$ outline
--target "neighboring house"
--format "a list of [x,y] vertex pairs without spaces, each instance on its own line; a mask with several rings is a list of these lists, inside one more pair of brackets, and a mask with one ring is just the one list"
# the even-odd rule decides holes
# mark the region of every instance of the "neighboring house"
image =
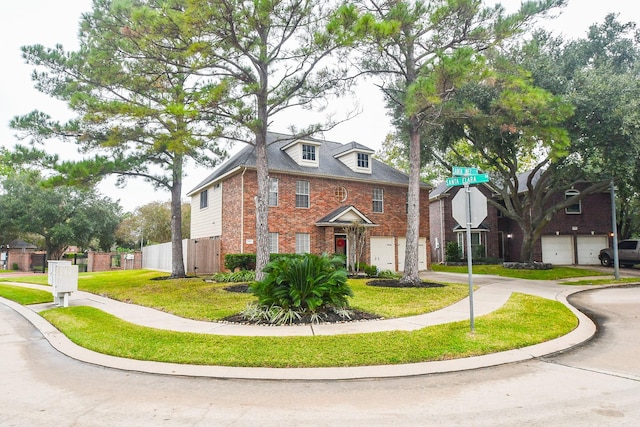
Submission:
[[[271,253],[335,253],[346,254],[350,245],[344,227],[355,221],[365,226],[367,230],[363,255],[361,261],[384,270],[402,271],[407,223],[407,175],[372,158],[374,150],[354,142],[344,144],[312,138],[293,139],[290,135],[268,133],[268,154],[270,186],[269,199],[269,244]],[[255,199],[257,192],[257,182],[255,148],[248,145],[188,193],[191,198],[191,239],[218,238],[221,242],[221,258],[230,253],[256,253]],[[424,184],[420,195],[421,221],[420,226],[419,269],[424,270],[428,268],[429,205],[428,200],[429,187]]]
[[[548,225],[544,228],[541,239],[534,244],[534,261],[550,263],[558,265],[586,265],[599,264],[598,256],[599,250],[609,246],[609,237],[612,230],[610,192],[604,192],[587,196],[577,204],[556,213]],[[485,257],[519,262],[522,240],[522,232],[517,223],[503,216],[497,208],[488,203],[486,219],[476,228],[472,230],[472,248],[477,247]],[[452,200],[458,191],[464,191],[464,187],[447,187],[445,183],[441,183],[430,192],[430,228],[432,261],[437,263],[446,261],[446,242],[456,241],[466,253],[466,227],[460,227],[452,216]],[[550,199],[549,203],[556,203],[559,197],[570,197],[585,187],[577,186],[561,194],[557,194]],[[485,185],[481,184],[476,187],[487,197],[496,197]],[[526,175],[522,175],[520,185],[521,192],[526,188],[523,184]]]

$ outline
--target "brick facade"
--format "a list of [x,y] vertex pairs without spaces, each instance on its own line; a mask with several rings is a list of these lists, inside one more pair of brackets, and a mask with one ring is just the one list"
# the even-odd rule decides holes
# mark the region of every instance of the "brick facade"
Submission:
[[[431,201],[429,210],[431,219],[430,228],[432,257],[432,261],[438,263],[446,260],[446,246],[448,242],[458,242],[458,235],[466,233],[466,228],[460,227],[453,218],[452,207],[452,199],[465,187],[453,187],[446,194],[439,198]],[[503,258],[502,245],[501,241],[502,235],[494,231],[498,229],[498,210],[494,207],[488,204],[487,209],[487,216],[482,223],[482,227],[472,230],[474,232],[480,232],[482,237],[482,245],[485,249],[485,256],[489,258]],[[490,191],[484,186],[477,187],[487,198],[491,197]]]
[[[278,205],[269,207],[269,232],[278,233],[278,247],[280,253],[295,253],[296,233],[309,233],[311,253],[335,253],[335,234],[342,234],[343,230],[339,227],[317,226],[317,221],[342,206],[353,205],[377,226],[369,228],[363,261],[369,263],[370,255],[370,236],[383,236],[402,237],[406,235],[407,221],[406,209],[407,187],[383,184],[279,173],[272,173],[269,177],[278,179]],[[257,193],[257,175],[254,169],[246,169],[223,181],[223,205],[222,257],[227,253],[238,253],[242,252],[255,253],[256,249],[255,204],[255,197]],[[429,238],[428,189],[424,188],[420,196],[421,216],[419,236]],[[309,181],[309,208],[295,208],[296,184],[298,180]],[[373,213],[373,188],[384,190],[383,213]],[[335,194],[336,187],[344,187],[347,193],[346,200],[339,200]],[[427,253],[427,264],[430,257]]]
[[[575,257],[578,252],[578,238],[589,236],[608,236],[611,231],[611,205],[610,194],[606,192],[589,195],[581,201],[581,212],[577,214],[566,213],[564,209],[556,213],[550,222],[543,230],[542,236],[572,236],[574,260],[577,264],[582,262]],[[486,251],[489,258],[502,259],[506,261],[518,261],[520,257],[523,235],[521,229],[513,220],[500,216],[497,208],[487,205],[488,216],[482,224],[486,230]],[[430,204],[432,248],[433,262],[442,262],[446,259],[445,251],[447,241],[457,241],[457,236],[454,230],[456,223],[452,216],[451,207],[451,201],[460,188],[452,188],[432,199]],[[542,241],[538,240],[534,245],[533,252],[534,261],[543,261],[542,246]],[[552,195],[548,203],[554,204],[562,200],[564,193]],[[477,186],[487,197],[491,197],[489,190],[483,186]],[[576,190],[581,190],[584,186],[576,186]]]

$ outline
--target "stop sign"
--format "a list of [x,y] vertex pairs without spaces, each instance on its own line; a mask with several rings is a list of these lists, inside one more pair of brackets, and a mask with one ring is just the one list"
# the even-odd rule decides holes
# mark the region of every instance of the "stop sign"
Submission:
[[[487,199],[477,187],[470,187],[469,189],[471,212],[471,228],[477,228],[487,216]],[[459,225],[466,228],[467,224],[467,215],[466,202],[467,194],[466,188],[457,192],[457,193],[452,200],[452,215]]]

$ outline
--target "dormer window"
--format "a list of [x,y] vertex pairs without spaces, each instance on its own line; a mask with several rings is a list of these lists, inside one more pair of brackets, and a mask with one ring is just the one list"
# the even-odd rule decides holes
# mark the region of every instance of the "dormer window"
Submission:
[[358,152],[360,153],[357,153],[357,167],[360,168],[369,169],[369,155],[370,154]]
[[362,174],[372,174],[372,159],[371,157],[375,152],[367,147],[351,141],[351,143],[345,144],[334,154],[334,158],[339,160],[353,171]]
[[302,144],[302,158],[303,160],[315,162],[316,160],[316,147],[312,145],[304,144]]
[[295,140],[280,149],[284,151],[299,165],[305,167],[310,167],[319,168],[319,152],[321,144],[322,143],[311,140]]

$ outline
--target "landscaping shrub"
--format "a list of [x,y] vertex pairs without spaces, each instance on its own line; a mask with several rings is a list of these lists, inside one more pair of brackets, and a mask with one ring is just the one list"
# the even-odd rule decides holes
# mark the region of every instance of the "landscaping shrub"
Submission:
[[348,308],[348,297],[353,295],[351,288],[347,283],[347,273],[341,257],[331,257],[323,255],[306,254],[300,257],[279,257],[264,268],[265,278],[261,281],[250,285],[252,292],[258,299],[257,307],[248,308],[245,313],[253,312],[252,316],[264,316],[274,323],[290,323],[302,314],[317,314],[319,311],[344,308]]
[[233,283],[246,282],[250,282],[255,280],[255,271],[251,270],[240,270],[233,272],[222,272],[214,273],[211,277],[211,279],[217,282],[229,282]]
[[225,262],[225,268],[233,272],[237,269],[242,270],[255,270],[256,260],[256,254],[226,254],[224,264]]
[[376,266],[365,264],[367,263],[360,263],[359,269],[365,273],[368,277],[377,277],[378,273],[378,269]]
[[448,262],[459,262],[461,259],[461,252],[458,243],[454,241],[449,241],[448,243],[447,241],[445,253],[447,263]]
[[383,270],[378,272],[377,276],[378,278],[391,279],[397,279],[403,276],[391,270]]

